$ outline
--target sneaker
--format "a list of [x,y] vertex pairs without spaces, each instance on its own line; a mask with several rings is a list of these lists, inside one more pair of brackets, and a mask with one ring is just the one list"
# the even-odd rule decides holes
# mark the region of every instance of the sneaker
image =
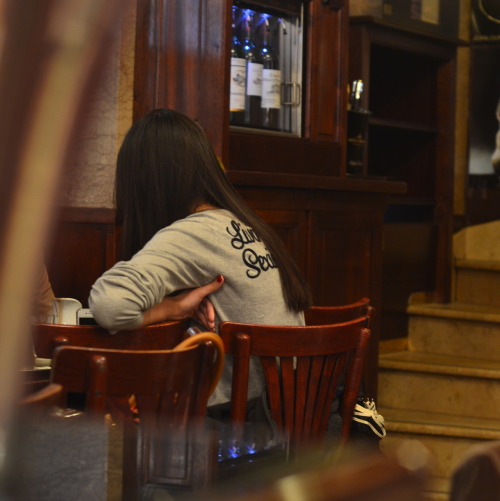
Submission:
[[386,436],[385,423],[383,416],[377,412],[375,403],[373,399],[363,399],[359,398],[354,410],[353,421],[357,423],[356,428],[361,431],[363,428],[365,432],[369,431],[365,428],[368,427],[377,437],[382,438]]

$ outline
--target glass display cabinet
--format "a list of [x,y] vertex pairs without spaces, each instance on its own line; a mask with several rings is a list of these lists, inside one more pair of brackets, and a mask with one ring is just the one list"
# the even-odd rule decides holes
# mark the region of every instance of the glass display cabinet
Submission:
[[162,0],[158,1],[138,0],[136,51],[142,55],[135,68],[134,116],[140,116],[160,103],[166,103],[198,119],[206,130],[227,170],[258,172],[303,173],[307,161],[309,174],[338,176],[345,175],[345,161],[347,58],[340,56],[347,54],[348,5],[344,0]]
[[232,7],[232,31],[230,61],[230,125],[281,132],[300,136],[301,126],[302,48],[303,6],[299,14],[293,15],[274,14],[268,9],[245,8],[243,3],[236,1]]
[[[258,116],[247,110],[246,121],[241,111],[239,122],[231,110],[229,134],[229,165],[231,170],[299,174],[304,172],[304,164],[308,163],[308,173],[316,175],[339,176],[345,175],[346,95],[347,60],[339,55],[346,54],[348,10],[346,1],[309,1],[293,0],[271,1],[236,1],[232,2],[230,39],[245,46],[245,32],[250,34],[250,42],[256,46],[255,61],[246,61],[246,68],[262,65],[264,87],[270,85],[269,75],[274,74],[274,95],[276,99],[269,109],[268,97],[262,96],[264,103]],[[247,95],[248,106],[252,107],[260,98]],[[252,81],[247,73],[246,82]]]

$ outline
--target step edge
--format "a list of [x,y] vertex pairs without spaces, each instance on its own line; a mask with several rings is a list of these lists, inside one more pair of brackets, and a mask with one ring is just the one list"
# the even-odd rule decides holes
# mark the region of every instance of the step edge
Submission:
[[470,377],[484,379],[496,379],[500,380],[500,369],[482,369],[478,368],[453,365],[446,365],[430,362],[413,362],[393,360],[385,358],[394,353],[380,356],[378,362],[379,369],[388,369],[396,371],[404,371],[426,373],[441,375],[451,375],[459,377]]
[[394,420],[386,421],[385,425],[388,435],[392,432],[407,433],[418,435],[425,435],[447,437],[451,437],[465,439],[496,440],[500,440],[500,430],[484,429],[473,428],[465,426],[436,423],[426,423],[402,421]]
[[[452,427],[459,428],[486,431],[496,433],[500,433],[500,423],[497,418],[486,417],[468,416],[432,411],[421,411],[408,408],[380,405],[378,411],[385,419],[389,423],[411,423],[428,424],[446,428]],[[460,422],[456,422],[457,418]]]
[[464,269],[474,269],[490,271],[500,271],[500,261],[492,259],[488,260],[474,259],[470,259],[456,258],[454,261],[455,268]]
[[467,304],[472,307],[477,305],[473,303],[463,303],[464,309],[459,310],[448,308],[446,308],[446,304],[441,305],[436,303],[429,303],[427,304],[421,304],[409,305],[407,308],[407,313],[414,316],[418,315],[427,317],[440,318],[459,320],[463,320],[486,323],[500,323],[500,307],[494,306],[494,308],[498,310],[498,313],[494,312],[479,312],[467,310]]

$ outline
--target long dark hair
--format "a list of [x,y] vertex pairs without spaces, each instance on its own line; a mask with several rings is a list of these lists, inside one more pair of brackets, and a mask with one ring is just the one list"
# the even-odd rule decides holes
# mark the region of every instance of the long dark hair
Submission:
[[198,204],[204,203],[228,210],[244,223],[253,228],[265,244],[278,266],[284,295],[288,308],[293,311],[300,311],[307,308],[311,302],[309,290],[298,269],[283,243],[270,227],[259,218],[247,205],[226,177],[202,128],[187,116],[173,110],[159,109],[152,111],[132,125],[125,138],[118,154],[116,176],[115,192],[118,214],[122,224],[122,259],[129,259],[149,241],[157,231],[191,214]]

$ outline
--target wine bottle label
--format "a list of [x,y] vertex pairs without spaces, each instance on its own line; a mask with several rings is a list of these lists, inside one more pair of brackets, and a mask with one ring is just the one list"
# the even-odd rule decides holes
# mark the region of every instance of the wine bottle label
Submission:
[[230,92],[230,111],[245,111],[245,93],[246,71],[246,60],[242,58],[231,58],[231,69]]
[[281,71],[274,69],[263,69],[262,80],[262,95],[261,108],[281,108]]
[[252,96],[262,96],[262,81],[263,65],[259,63],[248,62],[247,69],[247,87],[246,91],[247,95]]

